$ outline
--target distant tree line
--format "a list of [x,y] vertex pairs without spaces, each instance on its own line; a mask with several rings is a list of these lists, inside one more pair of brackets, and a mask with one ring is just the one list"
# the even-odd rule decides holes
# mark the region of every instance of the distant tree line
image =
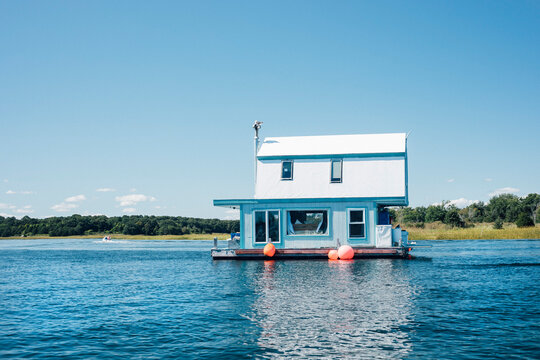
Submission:
[[390,209],[390,212],[395,222],[419,227],[423,227],[425,223],[441,222],[453,227],[472,227],[475,223],[490,222],[494,223],[494,228],[502,228],[504,223],[514,223],[519,227],[533,226],[540,221],[540,194],[532,193],[522,198],[512,194],[502,194],[491,198],[487,203],[481,202],[474,203],[462,209],[460,209],[446,201],[439,204],[426,207],[421,206],[416,208],[406,207]]
[[53,217],[41,219],[32,218],[25,216],[21,220],[11,216],[7,218],[0,216],[0,237],[41,235],[62,236],[104,234],[108,233],[132,235],[172,235],[195,234],[228,233],[239,231],[239,220],[226,220],[163,216],[124,216],[120,217],[94,216],[82,216],[76,214],[68,217]]

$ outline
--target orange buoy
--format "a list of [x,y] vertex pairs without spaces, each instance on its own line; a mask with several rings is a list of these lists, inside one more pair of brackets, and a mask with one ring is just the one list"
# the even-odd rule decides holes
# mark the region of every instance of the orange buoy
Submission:
[[263,251],[264,255],[269,257],[273,257],[276,251],[275,246],[271,243],[267,243],[269,244],[266,244]]
[[339,247],[338,251],[338,255],[341,260],[349,260],[353,258],[354,256],[354,251],[351,246],[347,245],[343,245]]
[[328,252],[328,258],[331,260],[337,260],[339,256],[338,253],[338,251],[334,249],[333,249]]

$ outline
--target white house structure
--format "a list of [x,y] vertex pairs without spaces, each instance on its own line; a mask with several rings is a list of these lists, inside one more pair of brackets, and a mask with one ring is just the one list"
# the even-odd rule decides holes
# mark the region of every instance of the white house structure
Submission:
[[246,257],[262,257],[262,249],[269,241],[275,245],[277,257],[296,256],[325,257],[329,250],[347,244],[353,247],[357,256],[403,256],[408,253],[406,232],[399,229],[392,229],[386,207],[408,205],[407,138],[405,133],[319,136],[282,137],[266,138],[261,144],[258,137],[259,123],[255,123],[255,194],[253,198],[214,200],[214,205],[240,209],[240,238],[238,243],[225,250],[213,249],[212,254],[214,258]]

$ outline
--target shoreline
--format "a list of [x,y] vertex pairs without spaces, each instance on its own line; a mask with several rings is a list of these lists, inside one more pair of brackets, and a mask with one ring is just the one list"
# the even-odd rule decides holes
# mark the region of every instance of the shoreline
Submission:
[[210,234],[197,234],[175,235],[136,235],[114,234],[103,234],[83,235],[61,236],[38,235],[22,237],[21,236],[5,237],[0,237],[0,240],[27,240],[50,239],[89,239],[100,240],[107,235],[111,236],[111,240],[177,240],[200,241],[200,240],[211,241],[216,237],[220,240],[226,240],[230,238],[230,234],[214,233]]
[[[489,223],[478,224],[474,227],[466,228],[452,228],[440,223],[427,224],[423,227],[416,227],[412,225],[403,224],[402,228],[409,232],[409,240],[413,241],[432,240],[520,240],[533,240],[540,239],[540,223],[533,227],[529,227],[519,228],[512,224],[505,224],[504,229],[493,229],[493,225]],[[36,235],[23,237],[19,236],[5,237],[0,237],[0,240],[7,240],[24,239],[28,240],[37,239],[95,239],[100,240],[105,236],[110,235],[112,239],[137,240],[182,240],[211,241],[216,237],[220,240],[226,240],[230,238],[230,234],[226,233],[196,234],[172,235],[136,235],[114,234],[103,233],[103,234],[60,236]]]
[[[409,229],[405,228],[409,233],[409,241],[424,241],[463,240],[540,240],[540,229],[533,231],[529,237],[524,237],[516,236],[515,232],[504,232],[504,230],[494,230],[475,237],[469,236],[471,232],[459,231],[468,229],[452,229],[441,231],[435,231],[427,229]],[[229,239],[230,234],[194,234],[197,236],[189,235],[130,235],[112,234],[110,240],[164,240],[187,241],[213,241],[215,236],[221,241]],[[100,236],[91,235],[71,236],[59,236],[53,237],[45,235],[35,235],[37,236],[19,237],[21,236],[9,237],[0,237],[0,241],[5,240],[29,240],[52,239],[79,239],[100,240],[106,235]]]

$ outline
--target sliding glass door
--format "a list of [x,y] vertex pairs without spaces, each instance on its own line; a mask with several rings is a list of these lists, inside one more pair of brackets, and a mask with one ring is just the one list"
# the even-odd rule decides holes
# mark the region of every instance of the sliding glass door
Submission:
[[254,211],[255,235],[255,243],[264,243],[271,242],[275,243],[280,242],[280,218],[278,210],[267,210],[263,211]]

